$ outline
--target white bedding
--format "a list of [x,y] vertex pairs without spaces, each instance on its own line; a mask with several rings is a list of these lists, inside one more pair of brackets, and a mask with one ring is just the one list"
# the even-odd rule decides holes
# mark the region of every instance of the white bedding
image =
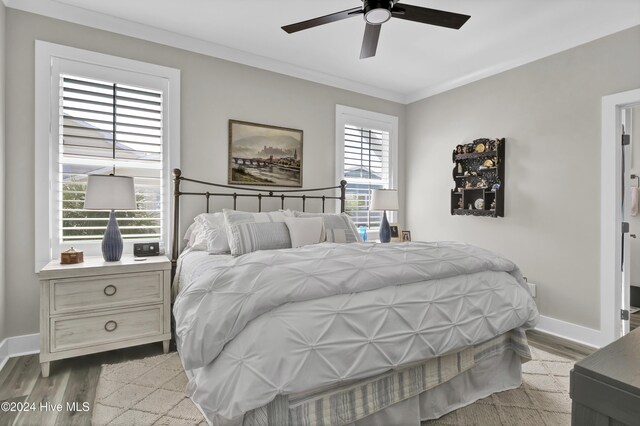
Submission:
[[459,243],[345,244],[324,243],[304,248],[257,252],[234,258],[191,253],[183,258],[179,278],[181,291],[175,302],[176,337],[182,361],[191,379],[189,385],[192,399],[199,405],[209,422],[216,425],[241,424],[244,413],[268,403],[278,394],[290,394],[375,375],[394,368],[434,357],[479,343],[518,327],[533,327],[539,314],[514,263],[485,250]]
[[178,261],[178,267],[174,284],[178,291],[182,289],[184,283],[193,283],[209,270],[217,265],[225,264],[234,259],[231,254],[210,254],[205,251],[184,251]]

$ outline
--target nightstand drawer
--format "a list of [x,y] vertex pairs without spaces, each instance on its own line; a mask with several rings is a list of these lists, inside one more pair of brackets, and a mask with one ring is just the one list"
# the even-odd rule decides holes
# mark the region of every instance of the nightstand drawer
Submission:
[[89,314],[70,317],[66,316],[51,318],[50,331],[51,352],[73,349],[162,334],[163,330],[163,305],[155,305],[153,306],[108,311],[98,314]]
[[93,277],[53,280],[51,282],[51,314],[65,313],[100,308],[107,308],[127,306],[135,304],[161,302],[163,298],[163,272],[145,272],[141,273],[106,275]]

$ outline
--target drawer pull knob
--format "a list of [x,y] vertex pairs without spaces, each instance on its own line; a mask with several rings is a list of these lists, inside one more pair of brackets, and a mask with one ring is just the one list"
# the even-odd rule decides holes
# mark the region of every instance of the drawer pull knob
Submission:
[[104,329],[108,332],[113,332],[117,327],[117,322],[112,320],[105,322]]
[[117,288],[113,285],[109,285],[104,288],[104,294],[107,296],[112,296],[116,294],[117,290]]

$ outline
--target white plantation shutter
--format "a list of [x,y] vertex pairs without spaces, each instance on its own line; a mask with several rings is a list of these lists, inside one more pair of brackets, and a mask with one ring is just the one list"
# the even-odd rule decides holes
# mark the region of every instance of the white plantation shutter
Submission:
[[36,40],[35,45],[35,230],[35,268],[36,272],[71,246],[84,252],[85,256],[100,256],[101,243],[109,212],[83,210],[87,174],[115,174],[134,177],[136,192],[136,210],[115,212],[124,238],[124,254],[132,253],[135,241],[160,241],[161,250],[171,246],[170,213],[171,169],[180,167],[180,70],[167,67]]
[[[398,117],[336,104],[336,180],[346,179],[347,183],[345,212],[351,216],[358,227],[364,226],[371,230],[378,230],[383,212],[369,211],[371,189],[396,189],[397,182],[398,134]],[[395,212],[387,212],[388,220],[393,223],[397,217]]]
[[108,221],[108,211],[83,210],[83,206],[88,174],[109,174],[115,169],[116,175],[134,176],[137,210],[116,212],[120,229],[124,239],[159,240],[162,236],[164,216],[163,207],[163,93],[156,90],[70,75],[61,74],[60,78],[58,164],[57,198],[60,205],[58,233],[60,243],[101,240]]
[[388,189],[390,185],[390,135],[388,131],[345,124],[344,129],[343,175],[348,183],[346,195],[346,211],[352,218],[357,226],[366,226],[370,228],[379,228],[383,212],[369,211],[371,189]]

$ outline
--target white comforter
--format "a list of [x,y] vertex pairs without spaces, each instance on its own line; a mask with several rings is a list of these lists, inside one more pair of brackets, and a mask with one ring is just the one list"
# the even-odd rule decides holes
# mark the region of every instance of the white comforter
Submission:
[[439,242],[388,244],[363,243],[343,244],[327,243],[296,249],[257,252],[222,262],[217,262],[191,282],[184,282],[174,306],[178,347],[183,363],[189,374],[192,397],[213,424],[241,424],[244,412],[268,404],[277,394],[290,394],[375,375],[396,367],[433,357],[484,341],[515,328],[534,326],[539,315],[516,264],[485,250],[464,244]]

